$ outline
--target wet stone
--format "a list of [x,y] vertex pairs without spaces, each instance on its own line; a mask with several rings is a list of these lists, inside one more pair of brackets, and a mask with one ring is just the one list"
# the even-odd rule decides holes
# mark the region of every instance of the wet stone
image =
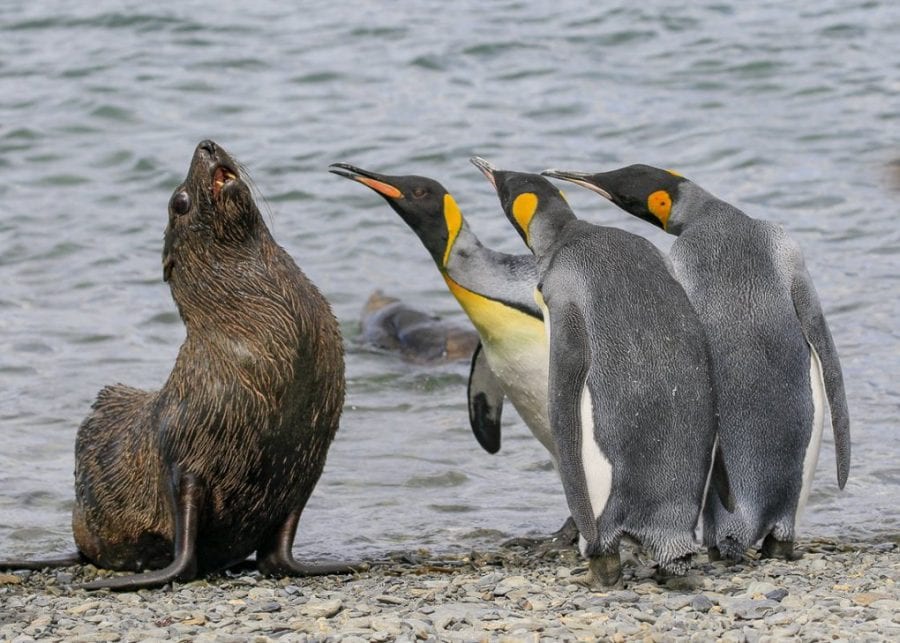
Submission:
[[693,610],[697,612],[704,613],[708,612],[713,606],[712,602],[705,594],[698,594],[693,597],[690,604]]

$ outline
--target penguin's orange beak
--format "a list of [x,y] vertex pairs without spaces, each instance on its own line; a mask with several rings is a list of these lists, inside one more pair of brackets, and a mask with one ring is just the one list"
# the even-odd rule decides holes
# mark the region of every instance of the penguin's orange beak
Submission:
[[393,199],[400,199],[404,198],[403,193],[396,187],[387,182],[383,176],[362,169],[346,163],[334,163],[329,166],[329,171],[335,174],[358,182],[374,190],[383,196]]

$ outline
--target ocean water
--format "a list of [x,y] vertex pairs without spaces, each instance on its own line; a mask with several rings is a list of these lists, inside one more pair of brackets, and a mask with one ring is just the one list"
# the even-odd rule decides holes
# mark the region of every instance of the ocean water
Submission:
[[[896,2],[825,0],[800,7],[778,2],[608,2],[592,8],[577,2],[319,3],[301,8],[268,0],[246,3],[8,0],[0,5],[0,556],[70,551],[74,433],[101,386],[117,382],[155,389],[167,376],[185,332],[162,276],[160,256],[169,195],[182,179],[197,141],[212,137],[249,168],[274,235],[331,300],[346,337],[349,390],[343,420],[321,481],[303,515],[294,548],[298,556],[365,557],[402,549],[456,550],[493,544],[508,537],[553,532],[569,513],[547,455],[511,409],[505,414],[503,449],[493,457],[480,449],[469,432],[465,404],[468,364],[418,365],[358,345],[359,310],[375,287],[445,318],[465,321],[418,240],[376,194],[327,172],[327,164],[344,160],[378,172],[428,174],[446,185],[485,244],[508,252],[526,252],[501,212],[491,188],[466,159],[478,153],[503,168],[537,171],[550,166],[602,171],[637,161],[676,169],[752,215],[781,222],[803,247],[840,352],[850,405],[854,451],[846,489],[837,490],[832,442],[826,434],[815,486],[799,535],[872,540],[900,538],[898,511],[900,393],[900,235],[893,219],[900,196],[900,6]],[[665,250],[672,238],[573,186],[566,192],[580,217],[645,235]]]

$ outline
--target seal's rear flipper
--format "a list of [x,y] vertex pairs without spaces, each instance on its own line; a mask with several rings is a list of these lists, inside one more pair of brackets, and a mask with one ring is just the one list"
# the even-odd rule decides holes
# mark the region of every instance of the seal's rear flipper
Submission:
[[184,475],[181,480],[177,494],[176,511],[175,555],[173,562],[164,569],[144,573],[97,580],[78,587],[88,590],[107,589],[122,591],[131,591],[141,589],[159,587],[175,580],[192,580],[196,575],[197,570],[196,551],[196,543],[200,517],[205,499],[205,487],[194,475]]
[[55,568],[72,566],[87,563],[87,559],[79,552],[77,552],[54,558],[50,558],[30,561],[28,560],[0,560],[0,569],[17,570],[41,570],[47,568]]
[[501,443],[501,418],[504,396],[504,392],[498,379],[490,368],[483,350],[483,345],[479,342],[473,355],[467,392],[470,424],[473,432],[480,445],[488,452],[493,454],[499,451]]
[[282,527],[257,551],[257,568],[263,575],[272,576],[311,576],[341,574],[352,574],[367,570],[370,566],[366,563],[354,563],[331,561],[314,564],[305,564],[295,560],[292,553],[292,547],[303,506],[289,515]]

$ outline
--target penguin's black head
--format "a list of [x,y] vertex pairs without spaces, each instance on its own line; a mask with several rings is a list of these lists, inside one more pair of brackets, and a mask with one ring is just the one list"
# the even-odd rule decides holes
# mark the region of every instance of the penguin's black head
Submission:
[[608,199],[629,213],[665,229],[677,198],[679,185],[687,180],[676,173],[646,165],[636,164],[612,171],[591,174],[583,172],[562,171],[553,169],[542,171],[543,175],[570,181],[593,191]]
[[381,175],[344,163],[334,163],[328,171],[363,184],[380,194],[411,228],[421,240],[440,268],[445,268],[454,242],[462,225],[462,215],[454,199],[441,184],[430,178],[412,175],[400,176]]
[[574,217],[562,193],[543,177],[537,174],[500,170],[481,157],[476,156],[469,160],[479,168],[496,190],[506,216],[528,245],[532,248],[531,225],[536,213],[540,211],[543,217],[559,217],[566,220]]

